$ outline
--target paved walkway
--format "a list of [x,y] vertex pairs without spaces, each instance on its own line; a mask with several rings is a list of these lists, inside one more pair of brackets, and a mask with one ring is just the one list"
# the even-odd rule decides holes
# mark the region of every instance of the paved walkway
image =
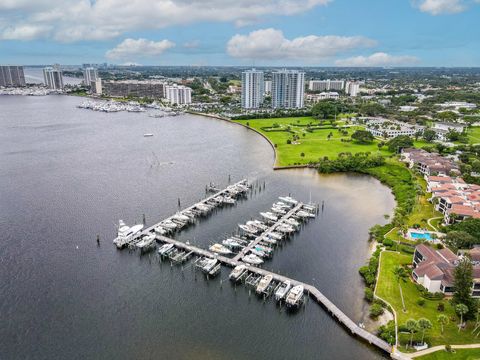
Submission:
[[[438,351],[445,350],[445,345],[441,345],[433,347],[427,349],[410,354],[406,354],[404,353],[402,354],[411,358],[414,358],[433,353]],[[452,349],[471,349],[480,348],[480,344],[469,344],[465,345],[451,345]]]
[[434,217],[429,219],[428,218],[427,222],[430,227],[436,232],[438,232],[438,229],[434,226],[431,224],[432,219],[433,220],[437,219],[441,219],[444,217]]

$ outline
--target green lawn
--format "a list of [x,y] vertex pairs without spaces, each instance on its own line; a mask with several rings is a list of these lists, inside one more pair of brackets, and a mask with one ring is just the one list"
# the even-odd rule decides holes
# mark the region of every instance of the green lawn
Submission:
[[454,353],[450,353],[443,350],[435,352],[431,354],[423,356],[416,358],[422,360],[475,360],[480,359],[480,349],[457,349]]
[[[310,162],[316,162],[322,157],[337,158],[339,153],[346,152],[354,153],[363,152],[379,152],[376,139],[372,144],[360,144],[356,142],[342,142],[341,139],[350,140],[354,130],[362,128],[357,126],[347,127],[348,135],[344,137],[338,129],[332,128],[329,122],[324,123],[325,128],[321,129],[316,129],[312,132],[307,132],[305,127],[300,125],[305,125],[311,123],[318,124],[318,121],[311,117],[302,117],[298,118],[259,119],[245,120],[236,121],[243,124],[249,123],[250,127],[254,128],[268,137],[277,147],[277,166],[285,166],[297,164],[307,164]],[[266,131],[261,128],[272,127],[274,123],[279,125],[278,130],[285,130],[289,125],[293,133],[285,131]],[[287,144],[287,140],[292,138],[294,134],[300,137],[299,144]],[[380,152],[385,155],[392,154],[384,147]],[[333,135],[329,141],[328,136],[331,132]],[[300,156],[303,152],[304,156]]]
[[469,141],[471,144],[475,144],[480,143],[480,127],[473,127],[469,129],[468,130],[468,137]]
[[[399,288],[398,284],[393,273],[393,269],[398,265],[411,265],[413,256],[401,254],[394,252],[386,251],[381,253],[379,275],[375,294],[390,303],[395,309],[398,319],[398,325],[404,325],[408,319],[412,318],[416,320],[420,318],[427,318],[432,322],[433,328],[426,333],[425,340],[432,346],[447,344],[461,344],[476,343],[480,340],[471,334],[473,325],[470,321],[467,328],[459,332],[456,325],[458,321],[453,309],[447,300],[442,300],[445,306],[445,310],[443,314],[447,315],[451,320],[445,327],[443,335],[441,332],[441,328],[437,321],[437,316],[442,313],[436,309],[440,301],[436,300],[425,300],[425,304],[421,306],[417,304],[417,300],[421,298],[420,294],[415,285],[409,278],[406,283],[401,284],[405,302],[406,312],[403,312]],[[399,333],[400,344],[405,345],[409,340],[409,334]],[[415,334],[414,339],[421,340],[421,334]]]

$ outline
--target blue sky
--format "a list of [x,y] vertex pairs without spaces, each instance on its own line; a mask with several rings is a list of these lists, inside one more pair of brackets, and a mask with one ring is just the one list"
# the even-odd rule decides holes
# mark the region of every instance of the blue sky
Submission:
[[151,65],[276,65],[345,66],[480,66],[480,0],[266,0],[260,1],[246,0],[0,0],[0,63],[36,64],[125,63],[137,63]]

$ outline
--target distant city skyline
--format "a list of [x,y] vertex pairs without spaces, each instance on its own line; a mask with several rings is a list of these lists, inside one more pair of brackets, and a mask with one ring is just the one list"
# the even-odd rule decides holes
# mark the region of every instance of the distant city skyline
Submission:
[[303,66],[480,66],[480,31],[476,22],[480,17],[480,0],[398,0],[394,2],[381,0],[348,1],[344,0],[270,0],[259,3],[250,0],[226,1],[171,0],[97,1],[61,0],[30,2],[24,0],[12,1],[0,0],[0,64],[13,64],[26,65],[59,63],[69,65],[88,63],[100,63],[156,65],[182,65]]

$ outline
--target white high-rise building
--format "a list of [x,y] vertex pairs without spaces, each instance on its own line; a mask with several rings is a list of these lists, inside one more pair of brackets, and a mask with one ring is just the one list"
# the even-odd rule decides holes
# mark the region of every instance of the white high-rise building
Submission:
[[264,94],[271,94],[272,88],[272,81],[270,80],[266,80],[264,84]]
[[97,95],[101,95],[102,93],[102,82],[101,78],[96,78],[96,80],[92,81],[91,80],[90,86],[91,92]]
[[310,80],[309,83],[309,90],[312,91],[322,91],[339,90],[343,90],[344,86],[344,81],[342,80],[331,80],[327,79],[329,80]]
[[63,77],[62,72],[57,65],[55,68],[51,67],[47,67],[43,69],[44,80],[45,84],[49,89],[58,90],[63,90],[64,85],[63,82]]
[[272,108],[285,108],[289,109],[294,108],[303,108],[304,104],[304,85],[305,73],[295,70],[287,70],[283,70],[272,73]]
[[26,85],[23,66],[0,66],[0,86],[6,86],[4,87],[15,86],[24,86]]
[[173,84],[175,85],[166,85],[164,89],[165,94],[165,98],[171,103],[181,105],[189,104],[193,101],[191,99],[192,89],[182,85]]
[[242,72],[242,91],[241,100],[242,108],[247,109],[254,109],[258,108],[262,105],[264,96],[265,88],[264,75],[263,71],[258,71],[254,69]]
[[358,83],[347,81],[345,85],[345,93],[349,95],[350,96],[355,97],[358,95],[360,87],[360,84]]
[[83,70],[84,78],[84,83],[86,86],[90,86],[91,83],[97,80],[98,76],[98,72],[96,68],[91,67],[87,67]]

